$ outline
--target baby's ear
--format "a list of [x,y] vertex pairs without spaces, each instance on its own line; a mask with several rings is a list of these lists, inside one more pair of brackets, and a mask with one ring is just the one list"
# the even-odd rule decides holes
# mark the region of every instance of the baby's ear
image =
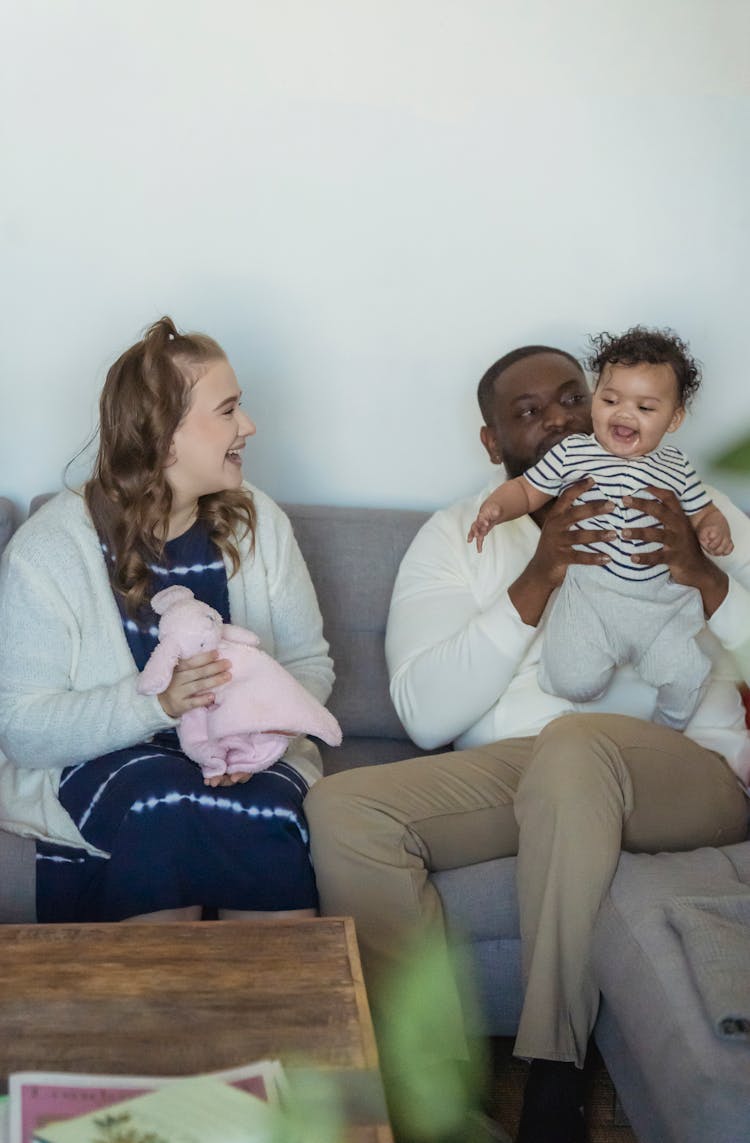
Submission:
[[685,418],[685,409],[683,405],[679,405],[675,411],[666,432],[674,432],[681,426]]

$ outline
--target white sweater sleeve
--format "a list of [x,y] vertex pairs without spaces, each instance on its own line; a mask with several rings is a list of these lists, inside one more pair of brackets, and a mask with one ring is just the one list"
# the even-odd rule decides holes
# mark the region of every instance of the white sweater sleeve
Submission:
[[726,649],[732,653],[743,681],[750,683],[750,519],[724,495],[709,488],[709,493],[716,506],[723,512],[729,524],[734,545],[734,551],[727,557],[717,557],[714,562],[729,575],[729,587],[727,596],[708,622],[709,627]]
[[306,565],[295,538],[289,519],[277,505],[264,497],[263,512],[273,511],[274,539],[271,559],[267,563],[269,594],[275,646],[275,656],[282,666],[321,703],[325,704],[331,693],[334,680],[333,662],[328,653],[329,646],[323,635],[323,622],[314,588]]
[[0,628],[3,634],[3,654],[0,658],[0,749],[19,768],[61,768],[134,744],[175,723],[164,712],[155,697],[136,694],[136,666],[117,681],[75,689],[73,677],[82,654],[87,654],[80,637],[79,620],[49,566],[14,550],[7,553],[0,570]]
[[[394,588],[386,634],[386,655],[391,681],[391,699],[409,735],[421,748],[432,749],[449,743],[472,727],[503,695],[537,631],[523,623],[508,596],[508,588],[518,574],[502,561],[499,545],[487,546],[481,556],[467,546],[463,515],[454,508],[432,517],[421,529],[402,561]],[[485,576],[490,568],[497,573],[489,599],[478,587],[477,566]],[[488,565],[482,572],[480,560]]]

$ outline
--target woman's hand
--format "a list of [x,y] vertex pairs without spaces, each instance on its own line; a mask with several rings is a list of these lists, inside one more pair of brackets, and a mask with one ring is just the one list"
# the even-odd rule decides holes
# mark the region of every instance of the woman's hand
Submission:
[[165,713],[176,720],[191,709],[210,706],[214,700],[214,689],[231,680],[230,660],[220,659],[218,651],[212,650],[177,662],[169,686],[157,696]]
[[253,776],[252,772],[236,772],[231,774],[224,774],[204,779],[204,784],[213,788],[220,787],[226,787],[238,784],[244,784]]
[[652,552],[633,555],[632,559],[640,565],[651,566],[663,563],[668,566],[672,578],[676,583],[695,588],[701,592],[706,617],[710,617],[723,601],[728,589],[728,577],[703,552],[695,532],[674,491],[653,486],[643,486],[655,499],[624,497],[622,502],[628,506],[637,508],[658,520],[658,524],[642,528],[623,529],[623,537],[662,545]]
[[[243,784],[250,780],[253,775],[254,771],[249,772],[237,771],[232,773],[226,773],[209,778],[204,779],[205,784],[212,787],[224,787],[236,784]],[[277,730],[270,730],[266,732],[270,734],[284,736],[290,740],[296,736],[297,732],[293,731]]]
[[607,513],[613,506],[610,501],[596,500],[575,506],[574,501],[594,485],[594,480],[588,478],[570,486],[545,509],[540,538],[535,553],[524,571],[509,589],[509,597],[525,624],[532,626],[537,625],[553,590],[561,584],[570,564],[601,565],[609,561],[603,553],[578,550],[574,545],[603,541],[613,541],[617,535],[613,532],[585,530],[577,527],[582,520]]

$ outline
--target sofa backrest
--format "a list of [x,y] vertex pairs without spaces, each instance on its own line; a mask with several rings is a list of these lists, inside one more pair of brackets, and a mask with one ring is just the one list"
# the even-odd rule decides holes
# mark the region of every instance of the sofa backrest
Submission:
[[15,523],[15,516],[13,504],[10,500],[4,497],[0,497],[0,556],[13,532]]
[[284,504],[316,590],[324,622],[324,633],[330,644],[337,678],[329,705],[346,736],[401,738],[408,737],[390,701],[384,650],[385,628],[394,579],[403,555],[429,513],[403,509],[365,509]]

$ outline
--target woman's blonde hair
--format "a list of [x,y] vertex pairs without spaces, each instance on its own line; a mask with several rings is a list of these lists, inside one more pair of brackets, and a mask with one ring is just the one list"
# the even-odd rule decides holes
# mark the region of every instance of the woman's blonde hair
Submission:
[[[200,333],[179,333],[170,317],[164,317],[152,325],[141,340],[124,352],[109,369],[100,399],[99,447],[93,473],[84,490],[85,501],[103,545],[110,580],[114,591],[122,598],[126,613],[134,617],[144,610],[154,586],[149,565],[162,560],[173,496],[166,474],[173,437],[189,407],[194,384],[210,364],[226,357],[215,340]],[[198,516],[208,522],[211,537],[229,561],[234,575],[240,567],[239,541],[249,534],[253,540],[257,515],[251,494],[245,489],[218,492],[200,498]]]

